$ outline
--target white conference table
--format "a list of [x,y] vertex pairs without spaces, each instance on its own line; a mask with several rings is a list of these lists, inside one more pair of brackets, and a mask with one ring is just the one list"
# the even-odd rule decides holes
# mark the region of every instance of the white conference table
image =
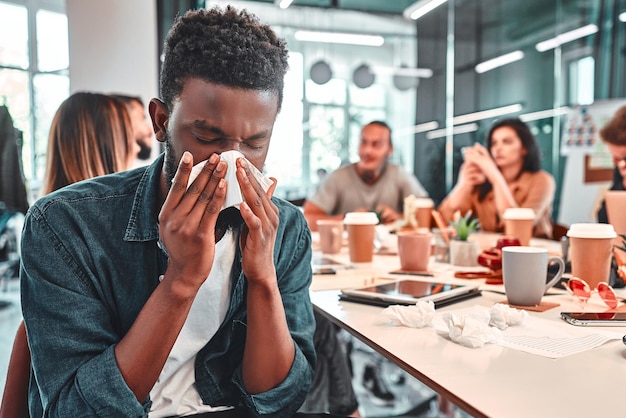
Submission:
[[[419,329],[393,325],[381,315],[382,307],[338,300],[339,289],[360,286],[390,279],[409,278],[420,280],[417,276],[392,275],[386,273],[399,268],[398,255],[376,255],[373,262],[338,270],[336,275],[315,275],[311,289],[311,298],[317,311],[395,363],[410,374],[474,417],[504,417],[508,418],[547,417],[625,417],[622,391],[626,389],[626,347],[620,340],[612,340],[597,348],[557,359],[553,359],[492,344],[479,348],[469,348],[453,342],[432,328]],[[564,327],[573,327],[560,319],[560,312],[581,310],[572,297],[555,289],[544,300],[560,303],[558,307],[540,313],[528,312],[534,316],[555,321]],[[480,305],[488,307],[505,300],[502,285],[480,285],[484,290],[481,296],[438,309],[445,312]],[[484,283],[482,279],[462,280],[453,278],[455,267],[432,261],[430,267],[439,282]],[[559,250],[559,243],[534,239],[530,245],[545,246],[553,253]],[[591,299],[585,311],[603,311],[607,308]],[[344,246],[341,253],[330,258],[348,264],[347,250]],[[600,329],[626,333],[626,327],[603,327]],[[626,296],[620,288],[618,296]],[[493,237],[486,236],[488,243]]]

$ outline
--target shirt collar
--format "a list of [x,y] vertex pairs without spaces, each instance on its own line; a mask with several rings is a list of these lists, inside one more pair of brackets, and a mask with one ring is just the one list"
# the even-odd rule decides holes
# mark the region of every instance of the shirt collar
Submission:
[[164,155],[162,153],[152,164],[148,166],[138,183],[133,202],[129,221],[127,225],[124,237],[124,241],[146,241],[157,240],[159,236],[158,225],[158,216],[160,209],[159,196],[162,166],[163,166]]

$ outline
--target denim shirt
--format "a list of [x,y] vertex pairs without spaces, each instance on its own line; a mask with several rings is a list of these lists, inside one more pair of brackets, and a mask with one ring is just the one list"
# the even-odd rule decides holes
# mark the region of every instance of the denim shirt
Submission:
[[[82,416],[117,417],[147,417],[151,404],[150,400],[140,403],[125,382],[117,365],[114,353],[115,346],[128,331],[145,303],[159,283],[158,278],[167,269],[167,255],[158,247],[159,186],[163,155],[150,166],[88,180],[67,187],[38,200],[27,214],[23,233],[21,277],[22,307],[31,351],[33,371],[29,395],[31,417],[75,417]],[[281,213],[274,254],[278,284],[290,332],[295,346],[295,358],[285,381],[265,393],[249,394],[242,383],[241,370],[247,323],[246,301],[247,283],[242,271],[240,248],[236,252],[231,279],[232,294],[226,318],[215,335],[197,355],[195,365],[196,387],[205,404],[242,406],[256,416],[287,417],[293,415],[304,400],[311,382],[315,360],[313,337],[315,326],[309,292],[311,277],[311,236],[304,217],[296,207],[282,200],[272,198]]]

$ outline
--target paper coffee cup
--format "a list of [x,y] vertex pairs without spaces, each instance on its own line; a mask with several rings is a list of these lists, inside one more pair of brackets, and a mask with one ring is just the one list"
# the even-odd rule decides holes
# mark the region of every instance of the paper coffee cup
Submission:
[[584,280],[593,288],[600,282],[608,283],[610,272],[610,268],[612,252],[613,240],[617,235],[612,225],[608,224],[594,223],[577,223],[571,225],[567,233],[570,243],[571,272],[573,277],[577,277]]
[[316,221],[320,239],[320,248],[323,254],[335,254],[340,253],[343,236],[343,222],[339,220],[322,219]]
[[417,222],[418,228],[426,228],[430,230],[432,222],[432,211],[434,207],[434,201],[429,198],[417,198],[414,203],[415,205],[415,215]]
[[400,260],[401,269],[405,271],[410,271],[414,272],[427,271],[429,260],[431,253],[432,235],[428,232],[424,233],[416,232],[397,232],[397,238],[398,252]]
[[535,214],[533,210],[529,208],[509,208],[504,211],[503,217],[505,228],[505,234],[518,238],[522,246],[528,246],[532,237]]
[[348,242],[350,261],[354,263],[371,262],[373,258],[375,233],[375,227],[378,222],[378,218],[376,214],[372,212],[348,212],[345,216],[343,221],[348,233]]

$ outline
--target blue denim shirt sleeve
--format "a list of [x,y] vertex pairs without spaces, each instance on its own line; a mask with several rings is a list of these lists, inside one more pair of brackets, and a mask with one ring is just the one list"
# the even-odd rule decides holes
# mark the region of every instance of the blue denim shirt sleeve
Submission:
[[311,266],[311,235],[305,220],[298,209],[284,202],[275,200],[281,212],[281,225],[278,232],[276,248],[274,254],[279,287],[289,329],[295,343],[295,357],[290,372],[283,382],[269,391],[254,395],[246,392],[241,379],[241,369],[239,368],[235,377],[235,382],[243,394],[243,400],[247,408],[260,416],[277,417],[291,417],[303,402],[311,383],[315,361],[315,353],[312,337],[315,325],[309,291],[312,277]]
[[[70,416],[131,417],[147,416],[150,405],[148,400],[142,405],[127,386],[117,366],[113,350],[119,338],[111,321],[110,310],[98,295],[98,291],[88,277],[90,273],[80,266],[81,258],[96,254],[86,248],[75,252],[80,246],[78,239],[70,243],[60,238],[74,228],[58,211],[42,212],[36,204],[27,215],[23,233],[21,281],[23,313],[26,324],[35,379],[39,394],[30,390],[31,416],[66,417]],[[61,229],[55,230],[46,216],[57,219]],[[74,250],[70,253],[68,246]]]

